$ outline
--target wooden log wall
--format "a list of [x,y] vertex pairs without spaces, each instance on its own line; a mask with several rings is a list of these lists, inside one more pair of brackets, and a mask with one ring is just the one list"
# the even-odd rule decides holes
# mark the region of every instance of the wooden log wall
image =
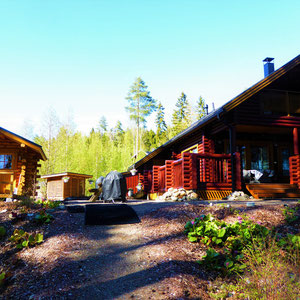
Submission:
[[281,116],[277,115],[268,115],[263,113],[262,109],[262,105],[261,100],[262,102],[263,97],[262,95],[258,95],[252,98],[251,98],[240,105],[235,109],[234,119],[236,124],[240,124],[262,126],[270,126],[293,127],[300,127],[300,118],[291,116],[283,115]]
[[40,158],[38,154],[33,150],[27,147],[20,147],[20,144],[8,138],[4,135],[0,133],[0,151],[5,152],[12,152],[14,157],[13,167],[15,186],[17,189],[19,195],[36,196],[36,188],[37,178],[39,178],[38,171],[39,166],[38,162]]
[[195,158],[192,153],[183,153],[183,159],[182,163],[183,171],[183,185],[184,189],[189,190],[198,188],[197,187],[197,170],[196,165]]
[[143,183],[144,185],[144,190],[146,193],[150,193],[152,188],[152,171],[150,170],[144,170],[143,174],[144,180],[143,179],[144,183]]

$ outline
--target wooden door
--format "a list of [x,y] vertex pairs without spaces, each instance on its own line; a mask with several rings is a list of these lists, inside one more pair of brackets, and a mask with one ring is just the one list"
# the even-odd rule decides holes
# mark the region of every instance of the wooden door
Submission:
[[13,175],[11,174],[0,174],[0,196],[4,197],[11,196],[12,196],[13,190]]

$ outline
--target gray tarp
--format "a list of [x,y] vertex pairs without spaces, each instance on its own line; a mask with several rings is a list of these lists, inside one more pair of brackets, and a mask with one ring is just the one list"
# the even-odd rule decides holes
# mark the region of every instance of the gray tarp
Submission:
[[127,190],[126,181],[125,177],[120,173],[116,171],[111,171],[111,172],[107,174],[107,175],[103,181],[102,186],[102,194],[103,200],[124,201],[126,201],[126,194]]

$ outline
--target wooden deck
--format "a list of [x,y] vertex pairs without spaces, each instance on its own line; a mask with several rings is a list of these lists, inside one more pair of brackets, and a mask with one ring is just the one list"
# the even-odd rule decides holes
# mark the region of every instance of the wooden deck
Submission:
[[246,188],[251,194],[254,198],[300,198],[300,191],[297,185],[293,184],[281,183],[269,183],[265,184],[261,183],[262,184],[246,184]]

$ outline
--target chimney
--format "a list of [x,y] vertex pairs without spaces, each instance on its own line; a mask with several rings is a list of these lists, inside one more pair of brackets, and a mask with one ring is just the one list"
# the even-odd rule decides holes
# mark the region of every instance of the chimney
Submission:
[[268,57],[263,60],[264,64],[264,76],[266,77],[270,75],[270,74],[274,72],[274,61],[273,63],[274,58],[273,58]]

